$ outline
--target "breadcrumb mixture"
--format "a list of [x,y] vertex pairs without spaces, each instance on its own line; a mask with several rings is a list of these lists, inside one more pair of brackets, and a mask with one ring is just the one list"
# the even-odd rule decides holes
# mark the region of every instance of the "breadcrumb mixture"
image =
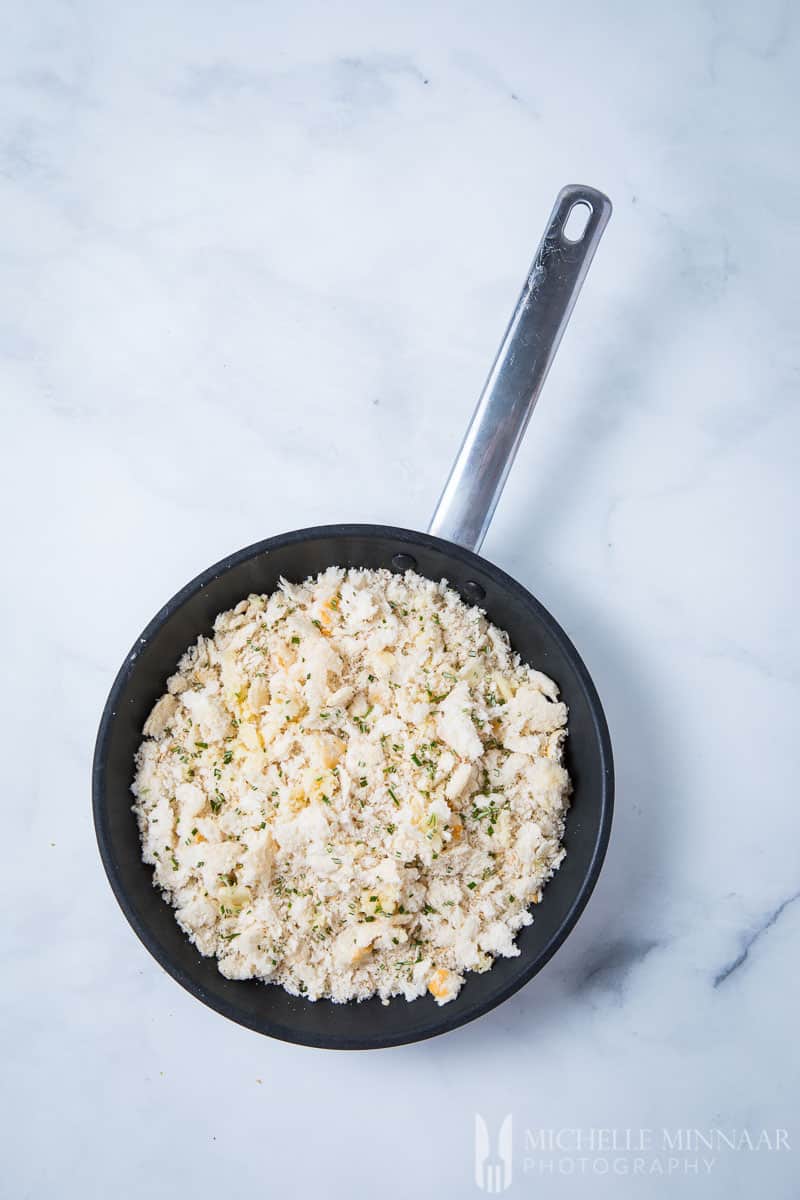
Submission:
[[145,862],[155,865],[154,882],[176,910],[176,919],[204,956],[216,956],[223,976],[277,982],[293,995],[344,1001],[401,995],[409,1001],[429,991],[441,1005],[457,996],[467,970],[486,971],[496,956],[516,956],[515,933],[533,920],[529,908],[564,857],[561,841],[571,784],[561,761],[568,714],[551,679],[522,663],[504,634],[447,586],[409,572],[331,568],[298,586],[283,580],[273,596],[253,595],[215,620],[213,638],[202,637],[186,652],[144,726],[133,788]]

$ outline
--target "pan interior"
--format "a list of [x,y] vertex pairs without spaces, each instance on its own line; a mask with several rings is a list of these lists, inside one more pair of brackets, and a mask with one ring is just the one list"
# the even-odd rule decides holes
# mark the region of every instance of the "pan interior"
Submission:
[[[568,933],[587,900],[601,866],[610,829],[613,783],[610,745],[601,706],[585,667],[563,631],[532,596],[497,568],[468,551],[428,535],[378,526],[339,526],[299,531],[247,548],[200,575],[166,605],[139,638],[117,677],[104,712],[96,747],[93,780],[95,822],[102,858],[117,898],[140,939],[172,976],[207,1004],[243,1025],[293,1042],[339,1048],[369,1048],[419,1040],[461,1025],[501,1002],[540,969]],[[506,631],[522,659],[554,678],[570,711],[566,763],[575,786],[565,835],[566,857],[535,909],[535,922],[518,933],[519,958],[497,959],[489,973],[469,975],[457,999],[440,1008],[429,995],[409,1003],[399,996],[385,1006],[378,999],[343,1005],[292,997],[281,988],[252,981],[228,981],[218,972],[215,959],[203,958],[178,927],[171,909],[152,885],[152,871],[141,860],[138,830],[131,808],[134,757],[144,721],[185,649],[201,634],[210,633],[214,618],[252,592],[272,593],[282,575],[296,583],[333,565],[392,569],[396,555],[411,556],[416,571],[434,580],[445,578],[472,604],[478,594],[490,620]]]

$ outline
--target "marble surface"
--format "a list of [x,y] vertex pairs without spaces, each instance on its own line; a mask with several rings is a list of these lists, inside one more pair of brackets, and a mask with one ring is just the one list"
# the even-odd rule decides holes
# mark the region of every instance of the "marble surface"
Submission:
[[[514,1196],[792,1196],[798,1171],[797,936],[800,927],[796,729],[798,666],[794,529],[798,371],[798,19],[791,3],[446,4],[62,3],[6,5],[0,54],[0,393],[3,407],[5,840],[2,1023],[4,1171],[9,1197],[142,1197],[192,1195],[475,1196],[472,1122],[514,1114]],[[533,983],[493,1014],[434,1042],[373,1054],[338,1055],[275,1043],[226,1022],[186,994],[146,955],[114,903],[97,856],[87,796],[92,745],[105,694],[133,637],[180,584],[229,551],[287,528],[347,519],[425,526],[558,187],[576,180],[609,192],[615,212],[485,544],[484,554],[522,581],[560,618],[586,659],[607,709],[619,773],[617,811],[607,864],[588,910],[567,943]],[[662,1130],[786,1130],[791,1149],[717,1149],[708,1171],[695,1153],[666,1154]],[[611,1152],[536,1154],[524,1131],[617,1129]],[[655,1130],[648,1152],[618,1146],[624,1130]]]

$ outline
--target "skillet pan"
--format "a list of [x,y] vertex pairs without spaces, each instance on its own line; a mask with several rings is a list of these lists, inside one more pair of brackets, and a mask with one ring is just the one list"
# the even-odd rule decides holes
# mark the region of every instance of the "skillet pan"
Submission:
[[[136,934],[169,975],[209,1007],[252,1030],[290,1042],[335,1049],[379,1048],[421,1040],[461,1026],[506,1000],[540,970],[572,930],[597,880],[608,842],[613,807],[613,767],[609,734],[598,695],[577,651],[555,620],[529,592],[477,553],[576,298],[612,209],[608,198],[592,188],[573,186],[561,190],[499,351],[427,533],[369,524],[324,526],[287,533],[252,545],[207,569],[168,601],[138,638],[119,671],[102,714],[93,762],[93,811],[100,854],[114,894]],[[385,1006],[379,999],[343,1004],[292,997],[278,986],[226,979],[218,972],[215,959],[202,957],[177,925],[172,911],[152,884],[152,870],[143,863],[130,790],[143,724],[185,649],[201,634],[210,634],[214,618],[252,592],[272,593],[282,576],[298,582],[331,566],[415,570],[433,580],[447,579],[467,601],[484,608],[490,621],[506,631],[522,659],[554,678],[570,711],[566,763],[575,787],[565,833],[566,859],[545,889],[533,923],[518,933],[519,958],[497,958],[490,972],[469,974],[457,998],[440,1008],[429,995],[410,1003],[398,996]],[[568,236],[577,212],[589,215],[582,232]]]

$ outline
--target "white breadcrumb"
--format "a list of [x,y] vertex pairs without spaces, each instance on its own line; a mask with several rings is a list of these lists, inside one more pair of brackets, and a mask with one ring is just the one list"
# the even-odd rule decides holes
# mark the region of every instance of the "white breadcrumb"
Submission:
[[551,679],[521,663],[504,634],[447,586],[414,573],[332,568],[298,586],[283,580],[273,596],[252,595],[214,621],[214,635],[189,648],[145,724],[133,788],[145,862],[155,865],[154,881],[175,909],[177,920],[204,956],[216,956],[223,976],[277,982],[292,994],[344,1002],[374,996],[416,998],[428,990],[441,1005],[457,996],[466,971],[487,971],[495,956],[516,956],[515,934],[533,919],[528,909],[565,856],[561,842],[571,783],[561,761],[568,714]]

